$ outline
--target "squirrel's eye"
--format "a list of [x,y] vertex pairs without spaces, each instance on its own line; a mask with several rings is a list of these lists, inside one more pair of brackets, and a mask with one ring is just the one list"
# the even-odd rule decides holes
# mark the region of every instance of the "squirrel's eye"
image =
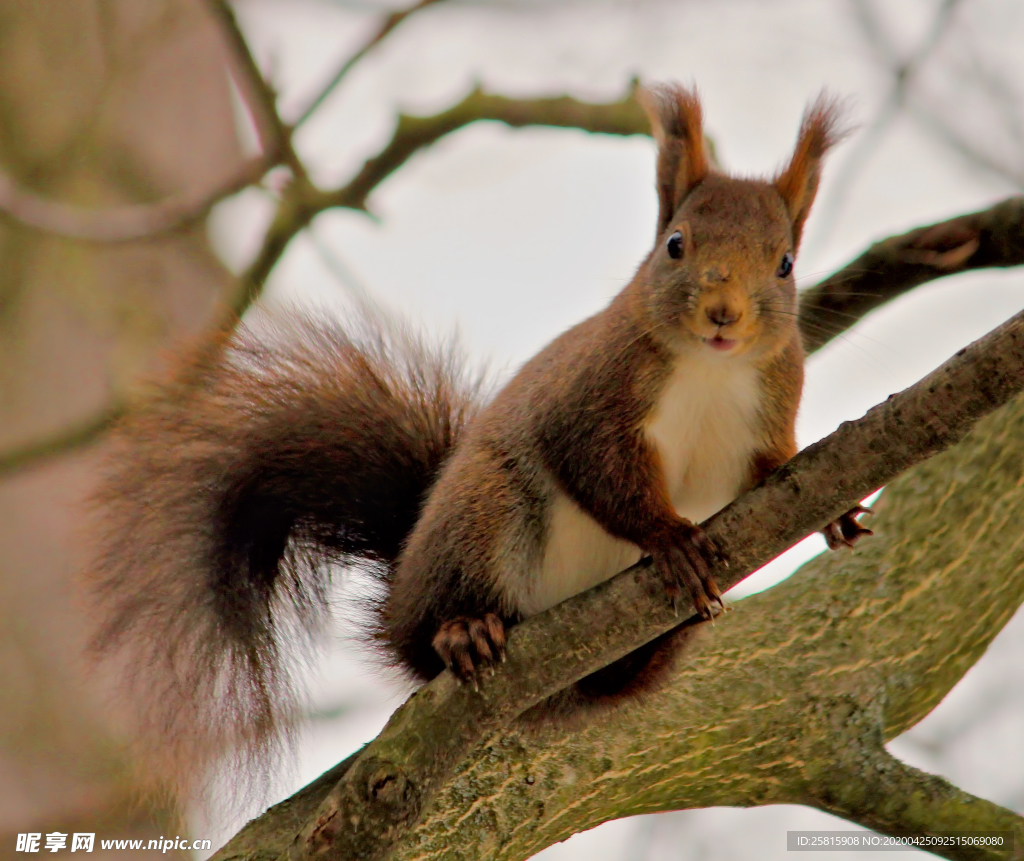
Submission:
[[792,253],[787,251],[783,256],[780,262],[777,272],[777,276],[780,278],[786,278],[792,273],[794,262],[794,258]]
[[682,236],[680,232],[676,230],[668,239],[666,245],[667,252],[671,258],[676,259],[681,258],[683,253]]

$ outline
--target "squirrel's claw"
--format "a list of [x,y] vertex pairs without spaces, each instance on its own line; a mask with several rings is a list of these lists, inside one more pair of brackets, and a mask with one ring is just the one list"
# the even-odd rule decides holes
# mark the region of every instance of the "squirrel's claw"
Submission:
[[853,548],[857,540],[865,536],[874,535],[873,531],[859,523],[856,518],[862,514],[873,514],[872,509],[858,504],[834,521],[828,524],[822,532],[830,550],[835,550],[842,546]]
[[470,681],[478,691],[477,671],[478,667],[505,660],[505,625],[496,614],[488,613],[481,618],[469,617],[460,617],[441,626],[432,643],[436,652],[460,682]]
[[721,560],[721,554],[717,547],[700,527],[688,523],[680,531],[672,545],[652,551],[655,568],[663,580],[667,596],[673,608],[673,612],[677,614],[683,586],[689,591],[697,613],[704,619],[712,619],[725,608],[720,590],[710,572],[710,566]]

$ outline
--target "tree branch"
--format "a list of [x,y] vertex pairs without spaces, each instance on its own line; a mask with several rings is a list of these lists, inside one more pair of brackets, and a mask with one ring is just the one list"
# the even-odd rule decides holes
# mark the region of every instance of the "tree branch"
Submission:
[[242,310],[258,296],[266,279],[292,239],[320,213],[330,208],[341,207],[365,212],[368,195],[413,155],[451,132],[480,120],[501,121],[513,127],[540,125],[580,129],[591,132],[623,135],[648,133],[647,119],[631,94],[614,103],[598,104],[582,102],[567,96],[547,99],[511,99],[474,90],[462,102],[439,114],[425,117],[400,115],[393,137],[380,153],[366,162],[354,178],[342,188],[326,191],[317,190],[305,176],[298,176],[285,190],[281,203],[257,257],[241,276],[236,300],[233,304],[236,312]]
[[437,0],[420,0],[416,4],[407,9],[394,12],[385,17],[373,34],[352,56],[345,60],[293,123],[292,128],[296,129],[306,122],[336,88],[351,68],[385,38],[408,17],[439,1]]
[[275,162],[274,155],[265,155],[246,160],[234,175],[207,190],[174,195],[155,203],[96,209],[85,208],[47,199],[18,185],[11,177],[0,173],[0,211],[22,225],[68,239],[104,243],[116,243],[134,241],[191,226],[203,220],[214,206],[222,200],[259,181]]
[[305,168],[295,152],[291,140],[291,131],[281,118],[277,108],[277,94],[264,76],[250,50],[232,9],[227,0],[209,0],[210,11],[218,22],[226,42],[230,61],[237,69],[236,81],[256,122],[261,146],[265,153],[276,153],[275,164],[282,163],[288,166],[296,176],[306,177]]
[[[318,856],[384,858],[432,803],[470,749],[542,699],[678,625],[648,565],[642,563],[601,585],[511,629],[507,664],[482,683],[479,693],[459,685],[447,671],[419,691],[397,711],[379,737],[365,749],[324,800],[287,852],[291,860]],[[1024,387],[1024,311],[916,384],[805,451],[706,523],[707,532],[722,548],[731,567],[717,566],[712,575],[727,589],[801,538],[818,529],[902,471],[960,440],[979,418],[1009,400]],[[699,641],[696,632],[707,628],[694,617],[683,624],[694,629],[689,646]],[[231,843],[217,857],[235,857]],[[267,822],[268,835],[275,831],[272,820]]]
[[1002,833],[1006,842],[1001,846],[942,844],[928,846],[927,851],[939,856],[960,861],[994,861],[1011,857],[1006,846],[1020,839],[1024,820],[1009,810],[965,792],[941,778],[908,766],[889,754],[881,745],[869,741],[832,749],[835,755],[828,777],[817,786],[813,806],[883,834],[948,835],[952,832],[975,832]]
[[218,202],[258,182],[275,165],[285,163],[297,175],[305,177],[306,173],[291,144],[290,132],[277,114],[275,94],[258,69],[231,9],[224,0],[210,0],[211,11],[220,24],[229,50],[229,58],[239,72],[235,77],[256,122],[262,154],[244,161],[236,173],[210,189],[173,195],[156,203],[97,209],[83,208],[47,199],[21,186],[10,177],[0,173],[0,211],[23,225],[69,239],[105,243],[136,241],[192,225],[204,219]]
[[8,451],[0,455],[0,477],[14,473],[55,455],[65,453],[93,441],[112,426],[123,413],[123,406],[116,405],[109,408],[92,418],[63,430],[56,434]]
[[586,103],[568,96],[536,99],[513,99],[484,92],[477,87],[458,104],[441,113],[431,116],[412,116],[401,114],[392,139],[380,153],[366,162],[356,176],[342,188],[326,194],[326,204],[365,211],[367,197],[379,184],[417,152],[449,134],[474,122],[485,120],[497,121],[516,128],[530,125],[580,129],[588,132],[618,135],[649,134],[649,126],[645,115],[631,92],[618,101],[610,103]]
[[854,0],[851,4],[852,17],[863,32],[866,41],[880,63],[892,77],[889,91],[877,110],[873,119],[859,135],[856,145],[846,154],[832,183],[827,197],[816,205],[815,229],[814,240],[820,244],[831,234],[854,181],[877,149],[893,122],[905,107],[912,82],[933,53],[948,29],[953,15],[962,0],[944,0],[935,10],[930,26],[920,42],[909,56],[902,56],[885,30],[874,7],[866,0]]
[[938,224],[917,228],[907,233],[877,242],[856,259],[817,285],[800,294],[800,324],[807,352],[815,352],[875,308],[930,280],[979,268],[1006,267],[1024,264],[1024,197],[1016,195],[986,210],[960,216]]

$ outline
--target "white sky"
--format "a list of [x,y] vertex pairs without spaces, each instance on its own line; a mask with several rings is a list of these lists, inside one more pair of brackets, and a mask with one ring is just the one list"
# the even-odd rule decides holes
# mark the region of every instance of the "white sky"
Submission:
[[[1024,116],[1024,5],[1010,0],[963,0],[943,36],[915,73],[909,107],[875,132],[871,129],[893,83],[877,59],[888,52],[906,58],[923,44],[940,3],[932,0],[869,3],[886,35],[872,47],[858,23],[853,0],[681,0],[677,2],[451,2],[412,18],[358,67],[297,136],[297,146],[320,183],[340,184],[388,140],[396,112],[435,113],[461,98],[475,80],[507,96],[573,95],[596,100],[620,97],[630,78],[695,80],[703,95],[708,128],[724,166],[739,174],[772,172],[790,153],[803,105],[824,86],[851,99],[853,119],[862,127],[833,154],[796,269],[809,285],[883,236],[983,207],[1020,190],[1018,182],[973,163],[931,131],[922,116],[937,113],[971,144],[1024,179],[1024,138],[1015,118]],[[271,278],[267,301],[314,303],[342,310],[359,288],[439,334],[457,329],[474,356],[505,376],[562,330],[603,306],[627,281],[652,240],[655,210],[652,141],[547,129],[513,130],[489,122],[462,130],[415,157],[370,197],[377,222],[355,212],[326,212],[291,247]],[[956,351],[1024,306],[1024,273],[992,271],[945,279],[892,303],[811,359],[799,423],[800,445],[806,445],[921,377]],[[785,857],[785,829],[854,827],[796,807],[740,811],[703,811],[608,824],[544,852],[551,859]],[[374,26],[376,4],[336,0],[245,0],[236,7],[258,58],[271,73],[288,120]],[[374,736],[401,696],[341,644],[321,674],[316,700],[322,708],[346,707],[338,717],[314,721],[304,738],[302,762],[277,793],[281,798]],[[911,741],[898,752],[999,803],[1024,805],[1024,748],[971,718],[931,760]],[[251,255],[270,209],[252,190],[219,207],[210,229],[226,260],[238,267]],[[1024,644],[1019,617],[964,683],[999,688]],[[814,537],[756,577],[752,588],[764,588],[824,546]],[[916,732],[970,715],[957,690]],[[1024,699],[1009,700],[995,718],[1012,729],[1024,720]],[[344,283],[329,269],[316,245],[326,248],[347,272]],[[1005,663],[988,667],[1001,648]]]

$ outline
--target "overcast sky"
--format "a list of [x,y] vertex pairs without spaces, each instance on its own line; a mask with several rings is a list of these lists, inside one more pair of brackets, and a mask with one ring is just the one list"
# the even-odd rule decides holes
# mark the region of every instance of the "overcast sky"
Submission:
[[[457,102],[477,80],[494,92],[516,96],[570,95],[595,100],[618,98],[630,79],[695,81],[704,98],[706,126],[726,169],[749,176],[772,173],[790,154],[803,106],[823,87],[848,98],[857,131],[832,155],[797,265],[799,282],[810,285],[881,237],[987,206],[1020,190],[1024,172],[1024,4],[1010,0],[855,2],[833,0],[682,0],[677,2],[448,2],[410,19],[358,67],[297,136],[296,144],[320,183],[340,184],[387,141],[398,111],[430,114]],[[508,128],[484,122],[450,136],[414,158],[369,199],[376,220],[350,212],[326,212],[291,247],[272,277],[267,303],[315,303],[340,314],[361,290],[439,335],[457,330],[474,357],[505,377],[559,332],[602,307],[628,280],[653,239],[656,202],[653,185],[654,145],[648,138],[597,136],[569,130]],[[921,377],[956,351],[1024,306],[1024,274],[992,271],[947,278],[890,304],[810,360],[798,431],[804,446]],[[611,823],[543,853],[546,859],[783,858],[786,828],[853,828],[803,807],[748,811],[705,811]],[[331,0],[245,0],[236,7],[257,55],[279,89],[285,119],[292,117],[377,21],[377,3]],[[342,643],[319,676],[317,704],[330,713],[312,723],[302,742],[302,763],[280,784],[283,797],[372,737],[402,696]],[[971,723],[944,746],[930,761],[913,739],[896,752],[949,776],[971,791],[1021,810],[1024,774],[1024,744],[1007,741],[1024,718],[1024,701],[1000,705],[1003,731]],[[210,230],[224,258],[237,268],[251,255],[270,210],[258,191],[249,191],[219,207]],[[986,666],[995,653],[1021,655],[1018,617],[964,684],[1000,687],[1015,662]],[[754,581],[762,589],[824,546],[814,537]],[[958,690],[927,720],[942,728],[970,712]],[[906,99],[894,102],[891,67],[911,60]],[[936,39],[937,13],[952,8],[948,22]]]

